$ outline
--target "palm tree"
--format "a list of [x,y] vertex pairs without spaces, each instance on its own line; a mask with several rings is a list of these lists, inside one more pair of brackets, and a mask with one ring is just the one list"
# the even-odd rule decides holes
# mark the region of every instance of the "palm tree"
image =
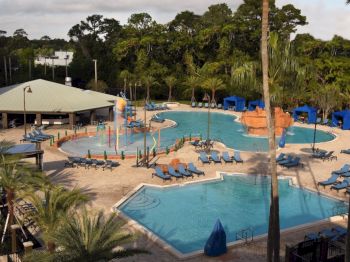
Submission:
[[[119,76],[123,79],[124,83],[123,89],[124,95],[126,95],[127,83],[130,80],[131,74],[128,70],[125,70],[121,71]],[[130,90],[129,99],[132,100],[132,93],[130,88]]]
[[43,238],[47,245],[48,251],[53,254],[56,245],[54,241],[53,236],[58,230],[72,210],[73,210],[79,205],[87,201],[88,197],[80,192],[82,191],[78,189],[68,190],[63,187],[59,186],[44,186],[41,190],[43,194],[43,199],[38,193],[34,192],[29,193],[26,198],[35,208],[35,212],[31,212],[29,215],[36,223],[39,227],[43,233]]
[[[115,258],[129,256],[138,253],[145,253],[145,251],[133,249],[119,249],[118,251],[114,251],[115,248],[120,245],[131,241],[135,237],[121,230],[122,223],[116,219],[115,214],[112,214],[105,219],[102,211],[91,217],[90,217],[84,208],[81,212],[77,213],[66,219],[61,228],[54,234],[53,238],[59,249],[50,256],[47,252],[41,255],[44,261],[82,261],[86,262],[93,261],[107,261]],[[34,252],[33,254],[26,258],[26,261],[38,261],[38,252]]]
[[177,81],[177,79],[173,76],[169,76],[164,79],[164,80],[169,89],[168,101],[171,101],[172,97],[172,90],[174,87]]
[[[7,229],[10,229],[11,225],[13,225],[14,217],[14,203],[17,194],[24,192],[28,190],[33,186],[39,185],[43,181],[45,180],[41,173],[35,172],[30,168],[20,163],[18,158],[9,158],[2,154],[0,154],[0,186],[5,190],[6,194],[6,198],[8,209],[8,220]],[[2,141],[2,145],[8,146],[9,144]]]
[[150,100],[150,88],[153,86],[158,84],[158,83],[154,77],[150,75],[149,75],[142,77],[142,80],[146,87],[146,102],[148,103]]
[[200,78],[197,76],[191,75],[193,76],[189,76],[186,80],[185,83],[188,87],[187,91],[188,90],[191,90],[191,103],[195,102],[196,101],[195,96],[195,88],[199,87],[200,85]]
[[202,84],[203,88],[211,91],[211,101],[207,101],[211,103],[216,103],[215,96],[216,91],[219,90],[226,88],[222,80],[218,78],[214,77],[210,77],[206,79],[205,79]]
[[276,262],[280,260],[279,254],[280,244],[279,219],[279,211],[278,188],[276,161],[275,132],[270,102],[269,83],[269,67],[268,44],[268,26],[269,4],[269,0],[262,0],[262,26],[261,49],[262,68],[263,78],[263,89],[265,106],[268,132],[269,149],[271,180],[271,197],[269,221],[267,252],[267,262],[277,261]]

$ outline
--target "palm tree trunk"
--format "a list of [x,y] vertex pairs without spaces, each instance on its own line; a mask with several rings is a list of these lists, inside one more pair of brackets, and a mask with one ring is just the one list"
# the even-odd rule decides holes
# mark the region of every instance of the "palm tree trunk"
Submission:
[[168,101],[170,102],[172,98],[172,88],[170,85],[169,88]]
[[267,255],[267,261],[270,262],[274,261],[276,262],[280,260],[279,254],[280,244],[279,219],[279,210],[278,187],[276,160],[275,135],[275,130],[274,123],[272,115],[274,113],[271,109],[269,89],[268,80],[268,42],[267,38],[268,28],[269,0],[263,0],[262,4],[262,27],[261,50],[262,63],[263,79],[263,89],[265,105],[267,124],[268,131],[269,151],[270,162],[271,184],[271,200],[270,207],[269,228],[268,232]]
[[147,86],[147,94],[146,101],[149,102],[150,98],[150,86]]
[[195,100],[195,91],[193,86],[192,89],[192,93],[191,102],[194,102]]
[[8,189],[6,190],[7,196],[8,210],[9,218],[8,225],[8,229],[10,229],[13,224],[14,216],[14,208],[13,204],[14,196],[14,192],[12,190]]
[[216,103],[215,96],[216,90],[214,89],[212,89],[212,95],[210,103]]

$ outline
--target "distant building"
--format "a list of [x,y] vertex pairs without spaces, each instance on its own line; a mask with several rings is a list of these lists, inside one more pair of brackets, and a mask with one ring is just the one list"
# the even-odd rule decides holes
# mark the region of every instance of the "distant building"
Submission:
[[36,57],[35,61],[35,65],[45,65],[45,63],[50,66],[52,63],[56,66],[66,66],[66,64],[68,65],[72,62],[74,53],[69,51],[55,51],[53,56],[48,57],[40,56]]

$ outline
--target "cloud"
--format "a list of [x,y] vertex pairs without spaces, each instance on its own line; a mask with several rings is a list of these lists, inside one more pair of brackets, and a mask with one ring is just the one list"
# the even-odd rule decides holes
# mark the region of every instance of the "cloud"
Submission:
[[[40,0],[0,0],[0,29],[7,31],[10,36],[14,30],[21,28],[25,29],[31,38],[39,38],[44,35],[48,35],[53,38],[63,38],[68,39],[67,34],[70,28],[88,16],[94,14],[100,14],[106,17],[114,18],[124,24],[126,23],[131,14],[141,12],[147,12],[157,21],[161,23],[166,23],[173,19],[176,14],[184,10],[189,10],[199,14],[205,12],[210,5],[225,2],[234,11],[244,0],[226,0],[222,1],[206,0],[84,0],[48,0],[44,1]],[[326,39],[331,39],[334,33],[350,39],[350,30],[347,28],[350,23],[350,16],[348,15],[350,7],[345,5],[345,0],[276,0],[276,4],[279,6],[290,3],[301,9],[303,15],[307,16],[309,25],[299,28],[297,33],[307,32],[319,38]]]

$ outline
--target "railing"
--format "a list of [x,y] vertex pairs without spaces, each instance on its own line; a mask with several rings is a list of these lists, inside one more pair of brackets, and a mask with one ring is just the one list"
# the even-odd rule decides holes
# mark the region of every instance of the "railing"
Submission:
[[236,233],[236,240],[243,240],[245,243],[246,245],[248,242],[252,242],[254,240],[253,237],[253,230],[250,226],[249,228],[246,228],[241,230]]

